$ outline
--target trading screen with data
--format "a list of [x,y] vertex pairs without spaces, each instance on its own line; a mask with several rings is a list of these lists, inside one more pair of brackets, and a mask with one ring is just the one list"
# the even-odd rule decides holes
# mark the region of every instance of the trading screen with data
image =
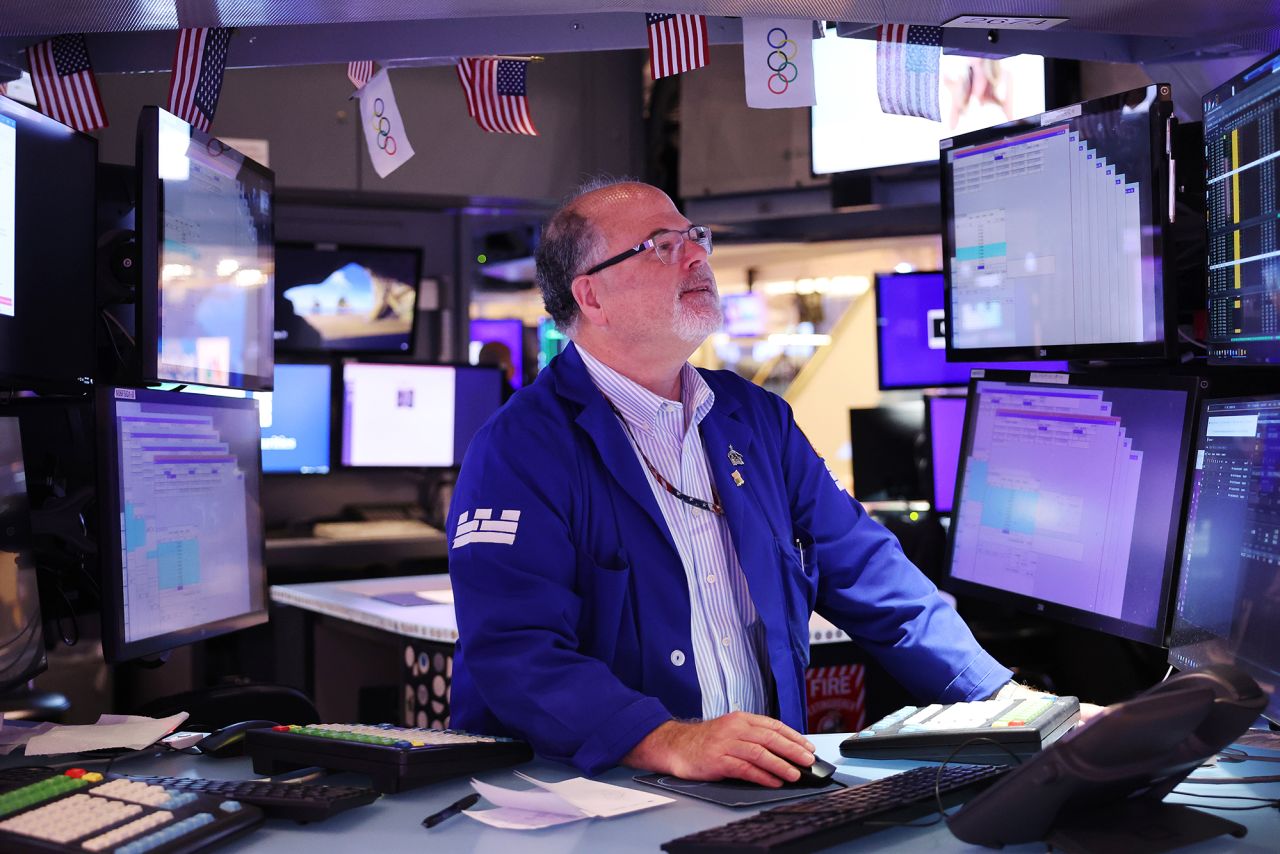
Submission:
[[114,455],[112,477],[119,529],[118,612],[113,616],[125,647],[158,638],[196,639],[188,634],[251,614],[265,614],[261,528],[258,413],[255,400],[114,388],[109,402]]
[[1203,97],[1208,239],[1208,355],[1211,364],[1280,364],[1280,246],[1277,221],[1280,217],[1280,73],[1280,56],[1273,56]]
[[1190,414],[1191,386],[1177,381],[1166,387],[1127,387],[1086,377],[1067,382],[976,381],[971,392],[969,417],[960,456],[960,487],[953,515],[950,577],[962,591],[1014,602],[1084,626],[1151,643],[1163,640],[1189,442],[1186,427]]
[[1171,635],[1169,661],[1182,670],[1214,663],[1229,663],[1246,671],[1261,683],[1270,699],[1266,716],[1280,722],[1280,584],[1277,569],[1280,564],[1280,396],[1208,400],[1202,407],[1180,574]]
[[1159,165],[1153,155],[1153,137],[1166,104],[1154,86],[1092,101],[991,130],[977,132],[943,142],[946,271],[948,276],[948,348],[953,358],[1123,354],[1143,355],[1143,349],[1162,351],[1165,332],[1165,300],[1159,264]]

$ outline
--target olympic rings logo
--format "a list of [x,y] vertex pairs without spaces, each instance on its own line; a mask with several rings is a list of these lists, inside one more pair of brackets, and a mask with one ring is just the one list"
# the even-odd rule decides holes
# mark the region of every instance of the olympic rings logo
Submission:
[[798,53],[798,47],[785,30],[779,27],[774,27],[766,34],[766,42],[773,50],[766,55],[766,64],[773,73],[767,79],[767,85],[770,92],[776,95],[780,95],[786,92],[790,83],[795,81],[800,73],[793,61]]
[[384,115],[385,105],[383,98],[375,98],[373,112],[374,120],[372,124],[376,135],[376,144],[389,156],[395,156],[397,148],[396,138],[391,134],[391,120]]

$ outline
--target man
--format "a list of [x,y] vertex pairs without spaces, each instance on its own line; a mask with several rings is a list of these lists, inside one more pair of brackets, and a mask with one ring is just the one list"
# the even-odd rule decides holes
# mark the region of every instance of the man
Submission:
[[981,649],[958,616],[903,554],[896,541],[835,483],[781,399],[728,372],[695,371],[686,359],[722,321],[710,255],[710,230],[690,223],[662,192],[645,184],[593,184],[550,217],[537,254],[538,278],[548,312],[573,342],[529,388],[517,394],[475,437],[464,460],[452,507],[450,563],[460,634],[451,698],[454,727],[524,737],[541,754],[595,773],[619,763],[693,779],[737,778],[777,787],[814,761],[813,747],[803,736],[809,615],[815,609],[841,627],[919,697],[944,702],[984,699],[1006,689],[1011,674]]

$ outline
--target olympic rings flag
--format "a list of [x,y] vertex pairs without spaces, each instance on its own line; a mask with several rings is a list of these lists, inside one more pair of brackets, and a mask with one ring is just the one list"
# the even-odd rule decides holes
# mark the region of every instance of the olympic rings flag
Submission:
[[747,105],[754,108],[808,107],[816,104],[812,47],[813,21],[806,19],[759,19],[743,18],[743,52]]
[[384,178],[413,156],[414,151],[405,132],[405,128],[390,83],[387,69],[382,69],[359,91],[360,113],[367,147],[375,170],[380,177]]

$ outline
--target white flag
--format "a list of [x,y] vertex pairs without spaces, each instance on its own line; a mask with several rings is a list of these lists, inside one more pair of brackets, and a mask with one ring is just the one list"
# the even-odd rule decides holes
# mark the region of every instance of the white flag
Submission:
[[358,92],[365,139],[373,165],[379,176],[384,178],[413,156],[414,151],[407,137],[390,82],[387,69],[382,69]]
[[816,102],[812,50],[813,21],[808,19],[759,19],[743,18],[743,52],[747,105],[754,108],[780,108],[813,106]]

